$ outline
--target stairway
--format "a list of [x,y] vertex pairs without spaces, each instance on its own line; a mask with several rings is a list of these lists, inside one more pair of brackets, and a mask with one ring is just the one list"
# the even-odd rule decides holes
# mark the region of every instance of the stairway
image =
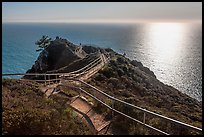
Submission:
[[[96,133],[97,134],[111,123],[110,121],[105,120],[105,116],[97,113],[92,109],[93,106],[89,104],[87,100],[82,96],[75,96],[77,97],[73,97],[72,101],[69,104],[72,109],[75,110],[75,111],[81,119],[81,120],[86,121],[90,124],[88,125],[93,128],[95,134]],[[73,73],[71,73],[72,75],[69,74],[66,76],[78,78],[82,80],[85,80],[89,78],[99,71],[105,64],[107,62],[106,58],[102,53],[101,55],[94,59],[90,57],[87,57],[91,62],[86,66],[81,69],[78,70]],[[70,85],[70,82],[69,84],[65,82],[66,81],[62,78],[60,81],[60,83],[56,83],[44,86],[39,89],[44,93],[48,99],[51,95],[59,93],[57,90],[57,86],[62,85],[66,85],[70,88],[68,85]],[[72,85],[74,84],[73,82]]]
[[[105,116],[101,114],[96,113],[92,108],[92,106],[86,101],[80,97],[79,97],[73,101],[70,105],[80,111],[88,116],[92,122],[96,131],[96,133],[98,133],[107,126],[112,122],[110,121],[105,120]],[[85,120],[84,116],[78,113],[78,116],[83,120]]]

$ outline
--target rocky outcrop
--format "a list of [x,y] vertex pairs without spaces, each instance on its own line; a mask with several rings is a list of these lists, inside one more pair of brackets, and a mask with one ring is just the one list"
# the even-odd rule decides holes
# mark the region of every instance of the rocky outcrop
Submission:
[[81,51],[76,51],[78,47],[76,45],[75,49],[74,49],[68,45],[66,44],[53,44],[49,46],[46,50],[48,53],[48,58],[47,62],[49,66],[49,68],[45,71],[48,71],[58,69],[65,66],[69,65],[70,63],[74,61],[85,57],[85,55],[81,52],[82,53],[78,53]]
[[83,51],[81,47],[73,44],[65,39],[57,39],[53,41],[52,41],[50,45],[45,49],[41,52],[38,58],[35,62],[35,63],[30,70],[27,71],[27,73],[43,73],[48,71],[55,70],[68,65],[74,61],[80,59],[84,58],[87,54]]
[[97,52],[93,53],[91,53],[86,56],[85,58],[76,60],[77,61],[74,61],[68,65],[59,69],[53,71],[49,71],[49,72],[56,73],[66,73],[74,71],[79,70],[79,69],[84,67],[96,59],[100,57],[100,54]]
[[106,55],[110,57],[109,63],[95,75],[92,78],[89,83],[99,87],[101,89],[109,94],[128,102],[147,109],[151,111],[157,112],[166,116],[169,117],[180,120],[183,122],[196,126],[201,127],[202,121],[202,103],[192,98],[185,94],[170,86],[166,85],[158,80],[153,72],[149,68],[145,67],[142,63],[135,60],[131,60],[117,53],[110,49],[104,49],[87,45],[79,46],[72,43],[65,39],[57,39],[52,41],[50,46],[41,52],[38,58],[35,63],[30,70],[26,71],[29,73],[48,73],[63,72],[63,73],[77,70],[85,66],[98,57],[100,53],[104,53]]
[[148,68],[144,66],[143,65],[142,63],[135,60],[133,60],[130,62],[133,66],[137,67],[146,73],[156,78],[156,76],[153,71],[152,71]]
[[[73,71],[79,69],[83,67],[90,62],[90,59],[93,60],[98,57],[97,54],[103,53],[108,56],[108,50],[100,48],[87,45],[83,45],[83,46],[76,45],[70,42],[66,39],[58,38],[58,37],[53,41],[51,41],[50,45],[42,51],[37,59],[31,69],[30,69],[25,73],[49,73],[64,72],[68,72]],[[31,78],[32,80],[31,76],[24,76],[24,78]]]
[[48,52],[45,50],[43,50],[40,54],[38,58],[35,62],[36,63],[32,66],[33,67],[26,72],[27,73],[33,73],[37,72],[41,73],[46,72],[44,71],[48,69],[48,62],[47,64],[48,60]]

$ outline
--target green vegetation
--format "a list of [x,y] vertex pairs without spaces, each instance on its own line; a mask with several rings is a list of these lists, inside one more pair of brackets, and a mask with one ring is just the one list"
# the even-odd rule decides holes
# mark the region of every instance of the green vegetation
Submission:
[[38,49],[35,51],[38,52],[46,48],[50,45],[51,41],[51,38],[48,38],[48,36],[43,35],[42,38],[35,42],[36,45],[38,45]]
[[[157,113],[197,127],[202,127],[202,102],[199,102],[182,93],[170,86],[164,84],[157,80],[156,77],[152,71],[145,67],[139,62],[135,61],[133,62],[123,56],[116,53],[112,52],[109,64],[107,64],[95,75],[91,79],[87,80],[88,83],[117,98],[124,101]],[[86,125],[82,124],[73,110],[67,105],[68,97],[72,97],[80,94],[74,90],[63,88],[59,89],[65,93],[61,93],[54,95],[49,98],[45,98],[44,94],[39,89],[40,84],[35,82],[22,81],[13,79],[2,79],[2,86],[3,90],[2,94],[3,104],[2,117],[3,123],[2,134],[6,135],[13,134],[27,134],[31,135],[35,134],[42,135],[47,135],[66,134],[64,135],[77,134],[82,135],[93,134]],[[114,114],[113,122],[110,128],[114,134],[137,135],[155,135],[160,134],[150,130],[135,122],[116,113],[113,113],[108,109],[103,105],[86,95],[85,96],[90,104],[92,104],[97,113],[106,115],[106,118],[111,119],[113,114]],[[168,133],[178,135],[195,135],[200,134],[192,130],[185,129],[177,125],[168,123],[168,122],[160,118],[154,117],[150,114],[146,114],[145,123]],[[144,113],[138,110],[125,106],[120,103],[113,102],[104,98],[101,94],[93,91],[86,86],[82,88],[101,99],[110,106],[114,106],[114,108],[138,120],[143,121],[143,117]],[[49,46],[49,42],[46,42],[48,37],[44,36],[36,43],[41,50]]]
[[73,97],[78,95],[79,93],[73,90],[67,89],[65,89],[61,88],[61,92],[62,91],[68,96]]
[[[117,98],[143,108],[183,122],[198,127],[202,127],[202,110],[201,103],[199,103],[193,99],[173,88],[164,84],[157,80],[152,72],[138,63],[138,67],[132,64],[130,60],[118,54],[112,55],[112,57],[109,64],[102,69],[90,80],[88,82],[109,94]],[[131,121],[123,116],[115,114],[116,117],[111,127],[113,131],[117,129],[117,130],[122,132],[117,134],[134,134],[139,135],[154,134],[158,134],[160,133],[155,133],[151,130],[145,128],[141,125]],[[149,124],[168,133],[178,135],[189,135],[200,134],[192,130],[182,128],[177,125],[168,123],[161,119],[147,115],[146,116],[146,123],[150,123]],[[115,103],[113,107],[143,122],[143,113],[123,105],[119,103]],[[107,113],[106,108],[100,104],[96,104],[96,109],[104,110],[103,113]]]
[[2,86],[3,90],[2,95],[2,134],[5,135],[78,135],[83,135],[92,134],[92,133],[87,126],[81,123],[77,116],[75,112],[68,107],[67,103],[67,98],[63,96],[58,95],[50,98],[45,98],[45,96],[39,89],[40,84],[34,82],[24,81],[12,79],[2,79]]

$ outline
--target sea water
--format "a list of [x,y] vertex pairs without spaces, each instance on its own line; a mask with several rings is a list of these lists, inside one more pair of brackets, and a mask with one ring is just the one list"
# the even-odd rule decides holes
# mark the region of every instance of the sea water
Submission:
[[152,70],[160,81],[164,83],[172,86],[198,100],[202,100],[202,24],[172,23],[153,23],[117,24],[103,24],[97,23],[95,24],[91,23],[87,24],[79,23],[76,24],[72,23],[2,23],[2,73],[24,73],[31,68],[40,53],[36,51],[37,47],[34,43],[43,36],[41,35],[47,35],[53,39],[57,36],[67,39],[75,44],[91,44],[99,47],[110,48],[122,54],[125,53],[128,58],[142,62],[142,64]]

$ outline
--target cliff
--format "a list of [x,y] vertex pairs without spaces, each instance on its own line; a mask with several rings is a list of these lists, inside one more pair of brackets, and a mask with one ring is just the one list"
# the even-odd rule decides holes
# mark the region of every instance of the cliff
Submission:
[[[200,102],[179,91],[173,87],[165,84],[158,80],[153,72],[148,68],[142,65],[142,63],[135,60],[131,60],[117,53],[110,49],[105,49],[94,47],[88,45],[80,46],[74,44],[64,39],[57,39],[52,42],[50,46],[41,52],[38,58],[33,66],[27,73],[41,73],[46,72],[50,73],[63,72],[68,72],[76,70],[81,68],[90,62],[94,58],[96,58],[98,53],[103,53],[108,56],[110,56],[110,62],[96,74],[91,78],[87,80],[88,82],[111,95],[115,97],[138,106],[145,108],[151,111],[156,112],[163,115],[198,127],[202,127],[202,102]],[[176,130],[179,132],[171,134],[192,134],[191,131],[182,130]],[[132,127],[130,126],[121,126],[126,133],[133,132],[132,134],[137,134],[126,127]],[[131,123],[120,123],[120,125],[128,125]],[[124,110],[128,108],[119,107]],[[159,123],[154,121],[156,125]],[[166,125],[161,128],[167,127]],[[128,111],[132,113],[132,110]]]
[[[47,73],[68,72],[76,70],[81,68],[88,64],[89,62],[97,57],[99,53],[102,53],[108,56],[108,49],[104,49],[96,47],[94,47],[86,45],[82,46],[76,45],[72,43],[65,39],[59,38],[54,39],[56,40],[51,41],[50,45],[41,52],[38,57],[31,69],[27,70],[26,74],[27,73]],[[36,79],[36,77],[29,76],[25,76],[22,78]]]
[[[163,115],[189,124],[198,127],[202,128],[202,103],[195,99],[190,97],[171,86],[165,84],[158,80],[152,71],[145,67],[141,63],[136,60],[132,61],[117,53],[113,51],[111,55],[111,59],[109,64],[108,64],[95,75],[87,81],[91,84],[111,95],[115,97],[135,105],[146,109]],[[140,134],[145,131],[141,127],[136,131],[132,129],[133,125],[130,121],[126,120],[120,121],[125,117],[121,117],[114,121],[116,122],[115,127],[119,126],[117,127],[125,134]],[[198,134],[191,131],[177,126],[171,127],[175,131],[168,129],[168,124],[165,125],[161,124],[159,120],[152,120],[148,122],[150,122],[156,127],[158,127],[164,131],[167,130],[172,134],[176,134],[180,135],[183,134],[185,135]],[[116,106],[119,110],[136,116],[137,114],[134,109],[129,109],[125,106]],[[149,133],[145,132],[144,134],[152,134],[151,132]],[[102,106],[99,107],[102,109]]]
[[80,46],[75,45],[67,40],[63,39],[54,39],[56,40],[52,41],[50,45],[45,49],[41,52],[38,58],[35,62],[31,69],[28,70],[27,73],[43,73],[48,71],[55,70],[68,65],[74,61],[80,59],[84,58],[86,55],[86,54],[82,49]]

